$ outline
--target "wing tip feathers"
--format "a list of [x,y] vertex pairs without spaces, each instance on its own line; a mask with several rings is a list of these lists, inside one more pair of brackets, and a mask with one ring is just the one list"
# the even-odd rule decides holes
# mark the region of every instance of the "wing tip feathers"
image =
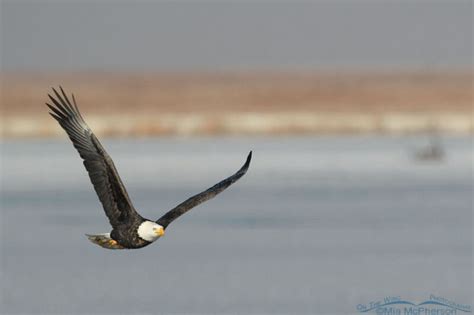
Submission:
[[250,165],[250,164],[252,157],[252,150],[251,150],[248,155],[245,163],[244,164],[238,172],[239,173],[243,173],[242,175],[246,173]]
[[62,86],[58,85],[59,89],[52,87],[49,88],[54,92],[52,93],[47,93],[48,97],[54,105],[54,106],[50,104],[46,103],[47,106],[54,111],[57,116],[58,114],[54,109],[58,110],[62,114],[67,118],[72,117],[78,117],[82,118],[76,103],[73,93],[72,96],[73,104],[69,99]]
[[246,161],[244,165],[246,165],[248,167],[250,164],[250,162],[252,158],[252,150],[251,150],[248,155]]

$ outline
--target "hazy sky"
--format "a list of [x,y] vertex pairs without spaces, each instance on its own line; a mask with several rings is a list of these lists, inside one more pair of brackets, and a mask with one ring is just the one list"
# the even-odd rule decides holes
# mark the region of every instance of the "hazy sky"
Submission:
[[379,67],[414,67],[423,69],[437,67],[472,67],[473,42],[472,19],[472,1],[382,1],[348,0],[295,2],[291,1],[272,2],[268,1],[98,1],[2,1],[1,8],[2,44],[1,48],[2,68],[6,70],[199,70],[291,68],[305,69]]

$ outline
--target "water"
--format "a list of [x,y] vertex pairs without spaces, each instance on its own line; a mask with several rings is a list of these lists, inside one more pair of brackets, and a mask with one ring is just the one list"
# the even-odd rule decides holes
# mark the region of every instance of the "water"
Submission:
[[1,314],[59,313],[63,314],[224,313],[347,314],[356,313],[357,304],[378,300],[389,295],[415,301],[427,300],[431,293],[472,306],[473,255],[472,214],[472,146],[470,138],[444,138],[448,158],[440,163],[417,163],[410,155],[411,149],[426,143],[426,139],[413,137],[250,137],[245,138],[146,139],[110,140],[104,142],[118,169],[136,207],[145,217],[156,218],[186,198],[204,189],[237,170],[244,161],[248,150],[254,149],[254,157],[248,174],[216,198],[192,210],[169,227],[164,238],[144,249],[129,251],[105,250],[89,242],[83,234],[110,231],[109,226],[76,152],[66,140],[6,141],[2,146]]

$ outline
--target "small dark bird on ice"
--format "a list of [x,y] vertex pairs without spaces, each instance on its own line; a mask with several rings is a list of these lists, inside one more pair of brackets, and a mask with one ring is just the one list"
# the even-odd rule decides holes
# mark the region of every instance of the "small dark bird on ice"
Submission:
[[145,247],[163,236],[169,224],[194,207],[214,197],[242,177],[248,170],[252,155],[250,150],[246,162],[235,174],[225,179],[206,190],[186,200],[169,211],[156,221],[149,220],[143,217],[136,211],[121,180],[112,160],[84,120],[78,109],[73,93],[71,101],[60,86],[60,93],[53,88],[54,96],[48,94],[52,104],[45,103],[51,110],[50,115],[55,118],[68,135],[78,152],[89,175],[91,181],[112,227],[112,232],[87,236],[90,241],[102,247],[110,249],[133,249]]

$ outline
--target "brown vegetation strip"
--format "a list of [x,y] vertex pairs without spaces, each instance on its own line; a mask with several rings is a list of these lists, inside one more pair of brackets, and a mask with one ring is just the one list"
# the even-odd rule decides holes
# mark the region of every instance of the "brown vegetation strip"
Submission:
[[428,73],[270,73],[261,73],[147,74],[113,73],[37,74],[2,74],[2,123],[4,136],[54,135],[58,133],[52,121],[47,117],[44,105],[49,88],[60,84],[69,92],[74,92],[84,115],[98,133],[114,135],[207,134],[236,133],[310,133],[333,132],[414,132],[434,128],[452,132],[472,132],[472,72]]

